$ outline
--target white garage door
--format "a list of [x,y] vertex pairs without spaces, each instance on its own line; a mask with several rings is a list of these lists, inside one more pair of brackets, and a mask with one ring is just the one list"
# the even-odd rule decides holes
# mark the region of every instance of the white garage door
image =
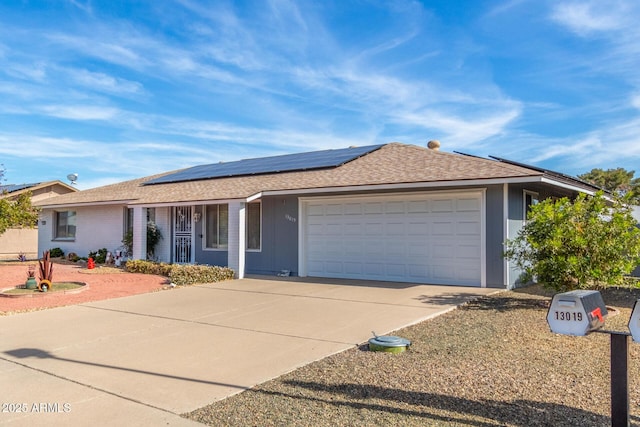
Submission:
[[309,276],[337,278],[347,278],[421,283],[482,286],[481,252],[482,239],[482,192],[452,193],[417,194],[397,196],[375,196],[356,198],[309,199],[303,200],[304,222],[302,226],[301,274]]

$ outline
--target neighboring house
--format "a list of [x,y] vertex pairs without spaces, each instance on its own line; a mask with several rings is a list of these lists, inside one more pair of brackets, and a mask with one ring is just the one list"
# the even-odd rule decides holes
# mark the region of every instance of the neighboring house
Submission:
[[[36,228],[32,229],[26,228],[11,228],[0,236],[0,259],[16,259],[20,254],[24,254],[28,258],[37,258],[38,254],[38,232]],[[13,185],[0,185],[0,198],[5,198],[14,199],[25,192],[30,191],[32,195],[31,200],[33,204],[39,201],[59,195],[77,191],[78,190],[60,181],[47,181],[49,182]]]
[[119,247],[124,233],[133,229],[133,258],[145,258],[147,219],[154,220],[165,236],[156,249],[157,260],[176,263],[194,263],[229,266],[242,278],[246,274],[286,274],[290,275],[505,288],[517,284],[517,274],[502,257],[504,240],[515,237],[523,223],[528,206],[546,197],[576,196],[580,191],[593,194],[598,188],[573,177],[497,158],[489,159],[445,152],[399,143],[385,144],[269,157],[199,166],[64,195],[40,202],[39,251],[57,247],[83,255],[103,247],[113,250]]

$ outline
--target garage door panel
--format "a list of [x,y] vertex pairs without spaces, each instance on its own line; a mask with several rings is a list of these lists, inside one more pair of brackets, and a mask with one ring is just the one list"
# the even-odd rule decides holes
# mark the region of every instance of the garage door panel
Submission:
[[362,215],[363,211],[363,208],[361,203],[346,203],[344,209],[344,213],[347,215]]
[[383,236],[384,234],[384,226],[382,222],[375,223],[367,222],[364,227],[366,235],[371,237],[372,236]]
[[468,235],[479,236],[481,232],[479,222],[475,221],[461,221],[456,224],[456,233],[459,235]]
[[402,222],[400,223],[387,223],[386,226],[385,234],[388,236],[404,236],[405,234],[405,228],[406,224]]
[[450,221],[437,221],[433,223],[432,236],[454,236],[455,225]]
[[431,211],[434,212],[453,212],[454,210],[454,201],[451,199],[437,199],[433,200],[431,205],[432,207]]
[[306,221],[304,237],[306,271],[309,276],[356,278],[364,279],[479,286],[481,279],[481,258],[482,224],[481,219],[482,199],[479,193],[457,195],[439,195],[375,196],[376,200],[367,197],[344,199],[309,201],[305,202]]
[[428,213],[429,211],[429,205],[428,201],[424,200],[420,200],[422,201],[409,201],[407,204],[407,212],[410,213]]
[[370,263],[370,262],[364,264],[364,274],[365,278],[376,277],[384,277],[384,268],[382,264],[378,263]]
[[342,224],[338,224],[332,223],[334,224],[327,224],[325,228],[325,234],[329,236],[341,236],[343,233],[343,229]]
[[357,275],[359,276],[363,274],[363,264],[360,262],[345,262],[344,264],[345,272],[346,274],[353,275]]
[[326,261],[324,266],[327,272],[334,275],[343,273],[343,263],[340,261]]
[[405,202],[403,201],[399,201],[395,202],[389,202],[385,204],[385,213],[388,214],[405,214]]
[[381,203],[365,203],[364,206],[364,213],[368,215],[375,214],[381,214],[383,211],[383,204]]
[[345,206],[341,203],[336,203],[334,204],[327,204],[325,210],[325,214],[328,216],[338,215],[342,215],[343,213],[343,206]]
[[456,212],[470,211],[475,212],[479,212],[481,208],[481,202],[479,198],[458,198],[456,202]]

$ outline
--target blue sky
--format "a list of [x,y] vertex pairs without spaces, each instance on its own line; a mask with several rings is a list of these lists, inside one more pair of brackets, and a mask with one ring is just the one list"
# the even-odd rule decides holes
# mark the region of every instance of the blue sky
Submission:
[[0,161],[6,168],[6,183],[38,182],[57,179],[65,181],[67,173],[79,173],[78,188],[83,189],[189,166],[270,155],[397,141],[421,145],[434,138],[441,141],[443,151],[460,151],[481,156],[495,155],[576,175],[596,167],[640,170],[640,2],[587,0],[435,1],[330,0],[322,1],[255,0],[247,1],[4,0],[0,5]]

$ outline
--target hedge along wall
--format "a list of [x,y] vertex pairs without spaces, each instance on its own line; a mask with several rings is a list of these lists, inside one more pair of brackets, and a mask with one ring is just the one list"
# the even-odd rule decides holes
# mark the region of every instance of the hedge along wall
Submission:
[[201,283],[214,283],[233,279],[235,272],[231,269],[226,267],[199,265],[187,265],[158,263],[142,260],[131,260],[126,262],[125,270],[129,272],[135,273],[154,274],[168,277],[171,282],[177,285],[187,285]]

